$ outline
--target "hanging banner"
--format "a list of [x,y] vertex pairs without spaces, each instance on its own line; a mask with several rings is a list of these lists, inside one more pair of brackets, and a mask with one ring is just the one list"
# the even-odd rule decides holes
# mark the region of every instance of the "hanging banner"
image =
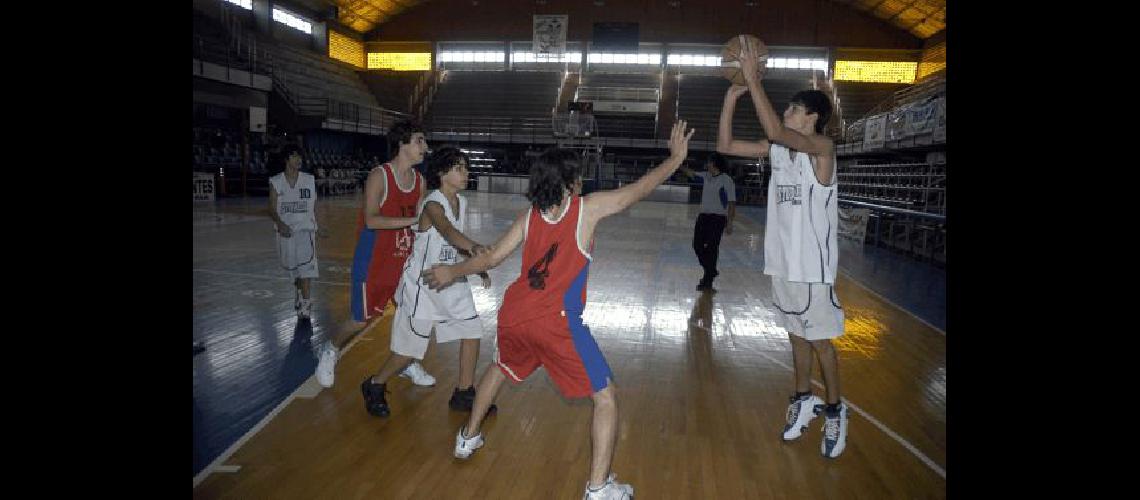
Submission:
[[935,123],[935,115],[937,104],[932,99],[916,104],[909,109],[906,114],[906,120],[904,136],[911,136],[924,135],[932,133]]
[[946,107],[946,99],[943,97],[935,101],[934,125],[933,129],[932,140],[935,142],[944,143],[946,140],[946,123],[945,119]]
[[533,53],[538,54],[561,54],[565,52],[567,35],[568,15],[533,15]]
[[870,213],[869,209],[854,208],[850,209],[839,208],[838,213],[839,225],[838,232],[838,236],[852,239],[860,243],[865,241],[867,227]]
[[864,149],[868,150],[873,149],[881,149],[886,139],[887,115],[883,114],[871,117],[866,120],[864,140]]

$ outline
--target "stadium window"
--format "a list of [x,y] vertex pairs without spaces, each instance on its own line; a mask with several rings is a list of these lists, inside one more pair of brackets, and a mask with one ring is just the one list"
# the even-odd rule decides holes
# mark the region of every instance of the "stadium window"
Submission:
[[252,0],[224,0],[227,2],[238,6],[243,8],[247,10],[252,10]]
[[282,9],[274,7],[272,13],[272,18],[276,21],[303,32],[307,34],[311,34],[311,24],[296,15]]

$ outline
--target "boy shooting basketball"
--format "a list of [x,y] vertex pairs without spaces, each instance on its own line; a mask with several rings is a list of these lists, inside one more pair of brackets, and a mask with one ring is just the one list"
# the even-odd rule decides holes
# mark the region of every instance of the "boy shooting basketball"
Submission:
[[[801,91],[793,96],[781,122],[760,84],[762,79],[757,45],[742,36],[740,62],[746,86],[733,85],[726,94],[718,134],[718,151],[725,154],[754,157],[767,155],[771,161],[772,175],[768,190],[765,238],[764,273],[772,277],[773,301],[788,331],[793,349],[795,392],[791,398],[782,437],[786,442],[798,439],[813,418],[822,412],[825,418],[820,453],[829,458],[837,458],[845,448],[848,418],[846,405],[841,402],[837,352],[830,340],[844,334],[844,315],[834,288],[838,262],[837,232],[838,228],[836,162],[833,142],[822,133],[831,115],[832,105],[826,94],[817,90]],[[732,138],[732,118],[736,101],[745,91],[750,94],[767,139],[757,142],[739,141]],[[811,393],[811,374],[814,355],[818,355],[826,389],[826,402]]]

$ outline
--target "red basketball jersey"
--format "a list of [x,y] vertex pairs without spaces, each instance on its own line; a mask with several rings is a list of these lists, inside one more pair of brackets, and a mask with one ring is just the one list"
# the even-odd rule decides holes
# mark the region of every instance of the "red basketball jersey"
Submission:
[[582,209],[581,197],[572,196],[560,220],[549,222],[543,218],[539,210],[532,207],[529,212],[523,251],[520,277],[507,288],[499,314],[498,324],[505,326],[517,324],[543,316],[557,316],[564,312],[566,316],[580,317],[585,305],[589,258],[579,249],[577,238]]
[[[368,284],[368,300],[371,304],[370,311],[364,315],[369,317],[378,310],[382,312],[384,305],[394,294],[399,282],[399,277],[405,262],[413,250],[414,234],[410,227],[384,230],[365,230],[363,208],[358,216],[358,233],[372,232],[374,237],[367,265],[367,272],[365,280]],[[419,173],[413,169],[414,184],[410,190],[405,192],[397,183],[394,169],[389,162],[380,167],[384,169],[386,182],[386,194],[379,208],[379,215],[386,217],[412,217],[416,215],[417,206],[422,194]]]

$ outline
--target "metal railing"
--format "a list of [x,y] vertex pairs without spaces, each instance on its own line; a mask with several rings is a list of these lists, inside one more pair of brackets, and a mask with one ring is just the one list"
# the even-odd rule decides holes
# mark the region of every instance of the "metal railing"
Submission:
[[219,39],[197,34],[193,36],[193,58],[206,62],[218,64],[229,68],[247,71],[260,74],[268,74],[272,72],[273,59],[271,54],[263,48],[258,46],[254,38],[250,37],[240,38],[244,43],[227,43]]
[[652,88],[610,87],[592,87],[587,85],[578,87],[576,94],[576,100],[595,101],[619,101],[642,102],[658,102],[660,94],[660,89]]
[[296,106],[295,111],[301,116],[313,116],[323,118],[331,123],[326,124],[342,130],[380,133],[385,132],[396,122],[410,118],[407,114],[380,108],[343,101],[331,97],[300,96],[295,98]]
[[944,263],[946,259],[946,241],[947,237],[946,216],[902,208],[892,207],[848,199],[841,196],[839,200],[839,206],[870,209],[871,215],[866,234],[866,241],[876,246],[892,248],[921,260]]
[[548,138],[552,137],[552,131],[550,119],[546,118],[535,118],[492,116],[433,116],[425,124],[425,128],[434,133],[461,134],[473,136],[507,135],[521,138],[536,137]]

